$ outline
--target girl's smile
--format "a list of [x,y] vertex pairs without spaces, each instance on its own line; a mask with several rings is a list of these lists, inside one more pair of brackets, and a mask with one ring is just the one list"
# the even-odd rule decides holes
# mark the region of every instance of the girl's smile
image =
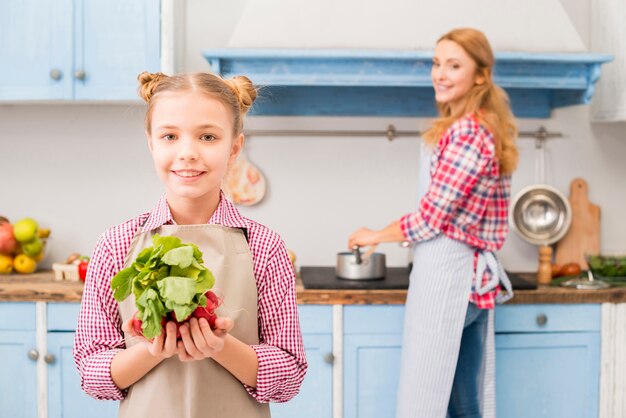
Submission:
[[241,149],[243,137],[233,135],[231,113],[222,102],[207,95],[194,91],[183,91],[162,96],[153,109],[152,120],[157,122],[148,135],[148,141],[156,170],[166,187],[166,194],[170,203],[176,200],[218,199],[222,180],[230,162],[234,161]]

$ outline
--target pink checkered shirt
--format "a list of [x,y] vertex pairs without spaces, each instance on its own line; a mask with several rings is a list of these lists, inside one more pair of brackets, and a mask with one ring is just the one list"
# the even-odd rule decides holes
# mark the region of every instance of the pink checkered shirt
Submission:
[[[246,229],[253,260],[258,296],[258,307],[260,344],[252,346],[258,357],[258,367],[257,388],[244,386],[250,395],[260,402],[285,402],[297,394],[305,375],[307,366],[297,310],[294,272],[284,244],[280,237],[268,228],[242,216],[236,208],[222,195],[219,205],[208,224],[219,224],[229,227]],[[74,357],[81,379],[81,385],[84,391],[96,399],[119,400],[125,398],[126,392],[118,389],[111,379],[110,370],[111,361],[116,352],[125,348],[117,302],[113,298],[110,282],[112,277],[123,268],[125,258],[138,227],[143,224],[146,230],[151,230],[165,224],[172,224],[173,220],[166,200],[163,196],[153,210],[110,229],[103,234],[96,245],[88,270],[74,343]]]
[[[465,243],[478,250],[495,251],[501,248],[508,233],[508,210],[510,198],[510,176],[500,176],[498,163],[495,154],[495,144],[493,134],[477,121],[475,117],[468,115],[457,121],[445,132],[434,151],[430,169],[431,177],[430,188],[420,202],[418,211],[404,216],[400,219],[401,228],[407,240],[415,242],[429,240],[442,233],[448,237]],[[477,294],[475,285],[477,278],[474,276],[470,301],[480,308],[489,309],[495,307],[495,299],[500,287],[481,296]],[[482,278],[482,283],[488,283],[491,273],[488,269]],[[474,269],[476,265],[477,252],[474,257]]]

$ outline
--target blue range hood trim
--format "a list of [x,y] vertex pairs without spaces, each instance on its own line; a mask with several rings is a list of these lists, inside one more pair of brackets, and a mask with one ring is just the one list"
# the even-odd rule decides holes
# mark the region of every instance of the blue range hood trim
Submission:
[[[430,77],[432,52],[408,51],[303,50],[285,49],[211,49],[202,51],[213,71],[225,77],[245,74],[257,85],[261,86],[261,91],[251,113],[255,115],[292,116],[387,116],[428,117],[437,115]],[[554,108],[589,103],[593,95],[596,81],[600,78],[601,65],[612,60],[612,56],[582,53],[522,53],[505,52],[497,53],[493,79],[509,93],[513,110],[517,117],[548,118]]]

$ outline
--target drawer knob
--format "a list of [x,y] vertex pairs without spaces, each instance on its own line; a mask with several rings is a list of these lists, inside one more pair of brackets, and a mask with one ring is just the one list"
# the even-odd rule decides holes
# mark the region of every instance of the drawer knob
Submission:
[[32,349],[27,352],[27,357],[31,360],[35,361],[39,358],[39,354],[38,350],[34,349]]
[[539,314],[536,319],[536,321],[537,325],[541,326],[545,326],[548,320],[547,316],[544,314]]
[[86,74],[84,70],[77,70],[76,72],[75,70],[74,76],[77,80],[84,81],[86,77]]
[[56,360],[56,358],[54,355],[54,354],[49,353],[45,355],[44,358],[45,363],[49,364],[53,364]]
[[62,72],[58,69],[55,68],[50,71],[50,78],[56,81],[60,80],[62,77]]
[[333,364],[335,359],[333,353],[328,352],[330,353],[325,354],[323,358],[324,362],[328,364]]

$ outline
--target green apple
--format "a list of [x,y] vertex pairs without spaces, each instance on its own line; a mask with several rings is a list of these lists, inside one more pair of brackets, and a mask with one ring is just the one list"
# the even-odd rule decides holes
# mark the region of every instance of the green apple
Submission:
[[27,242],[31,241],[37,237],[38,224],[34,219],[30,218],[25,218],[16,222],[13,226],[13,232],[15,239],[21,243]]
[[21,244],[21,247],[24,254],[30,257],[34,258],[38,256],[42,253],[43,249],[43,244],[42,240],[37,237],[30,241]]

